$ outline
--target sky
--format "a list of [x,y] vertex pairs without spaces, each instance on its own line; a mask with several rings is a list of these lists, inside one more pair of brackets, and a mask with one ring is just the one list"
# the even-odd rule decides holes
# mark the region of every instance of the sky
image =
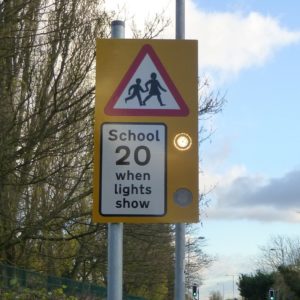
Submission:
[[[300,123],[299,119],[300,105],[300,21],[299,16],[300,2],[296,0],[186,0],[186,39],[197,39],[199,50],[198,57],[200,78],[208,78],[213,91],[225,96],[226,102],[221,113],[207,120],[200,120],[199,126],[204,126],[213,132],[212,136],[200,146],[200,162],[201,166],[200,183],[201,192],[211,191],[208,195],[209,205],[201,209],[201,222],[198,226],[200,234],[205,237],[205,252],[217,258],[214,264],[202,274],[204,283],[200,288],[200,299],[207,299],[210,291],[220,291],[226,297],[238,296],[238,292],[235,283],[239,274],[255,272],[260,266],[255,262],[260,253],[260,247],[265,246],[272,236],[282,235],[293,238],[300,235],[300,156]],[[126,21],[126,37],[131,38],[130,25],[134,22],[137,28],[142,30],[145,22],[161,12],[172,21],[170,25],[158,38],[175,38],[175,0],[106,0],[107,9],[116,11],[116,17]]]

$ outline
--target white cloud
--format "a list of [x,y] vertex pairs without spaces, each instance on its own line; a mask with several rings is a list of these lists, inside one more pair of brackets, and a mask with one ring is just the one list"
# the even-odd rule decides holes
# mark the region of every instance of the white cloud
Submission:
[[[292,31],[282,26],[276,18],[269,16],[265,16],[257,12],[252,12],[246,15],[238,12],[229,13],[227,12],[204,12],[191,0],[186,0],[186,38],[198,39],[199,43],[199,60],[200,68],[204,71],[211,70],[215,71],[224,78],[226,78],[236,75],[244,69],[264,64],[273,56],[275,51],[281,48],[300,41],[300,31]],[[127,37],[131,37],[129,27],[133,20],[139,28],[143,27],[146,20],[153,18],[155,14],[163,12],[166,17],[172,20],[172,25],[163,33],[162,38],[175,38],[175,1],[171,0],[155,0],[149,1],[129,0],[107,1],[106,7],[111,10],[121,11],[116,16],[127,21]]]
[[275,50],[300,40],[300,32],[293,32],[281,27],[277,20],[273,18],[264,16],[256,12],[253,12],[247,15],[243,15],[239,13],[207,13],[199,11],[193,11],[192,17],[195,21],[188,22],[188,32],[191,37],[199,39],[199,58],[200,62],[204,68],[213,68],[227,74],[237,74],[242,70],[249,67],[263,64],[273,55]]
[[[232,176],[232,174],[238,175],[238,173],[230,171],[227,174],[219,175],[219,183],[213,192],[215,200],[214,205],[207,209],[206,214],[212,219],[245,219],[265,221],[275,221],[296,222],[300,222],[300,207],[299,203],[300,195],[300,170],[291,171],[280,178],[275,178],[267,179],[258,175],[254,176],[247,174],[244,169],[244,173],[239,176]],[[214,174],[213,179],[216,177]]]
[[245,166],[241,165],[236,165],[226,172],[226,175],[222,174],[215,173],[214,170],[205,170],[205,172],[199,176],[200,188],[201,193],[205,193],[211,190],[215,192],[219,190],[221,185],[224,188],[232,185],[233,182],[242,176],[246,175],[246,170]]

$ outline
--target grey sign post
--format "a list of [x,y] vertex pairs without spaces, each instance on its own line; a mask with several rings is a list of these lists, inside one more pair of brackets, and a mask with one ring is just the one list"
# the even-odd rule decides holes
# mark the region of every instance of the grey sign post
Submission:
[[[123,288],[122,289],[123,283],[123,223],[109,223],[108,226],[108,289],[108,293],[107,300],[122,300]],[[125,38],[125,25],[123,21],[116,20],[111,23],[112,38]]]
[[[184,223],[177,223],[176,226],[176,234],[175,257],[175,300],[185,300],[185,276],[184,272],[185,264],[185,236],[186,228]],[[185,39],[185,0],[176,0],[176,39]]]

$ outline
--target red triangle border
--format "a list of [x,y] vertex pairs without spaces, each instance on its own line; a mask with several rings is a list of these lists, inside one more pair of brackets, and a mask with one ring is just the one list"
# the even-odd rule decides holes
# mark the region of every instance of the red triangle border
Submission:
[[[186,116],[189,114],[189,110],[185,102],[177,89],[153,48],[149,44],[145,44],[141,49],[118,86],[108,102],[104,110],[107,115],[120,116]],[[134,109],[114,108],[114,106],[123,92],[129,82],[147,54],[148,54],[152,61],[156,67],[168,88],[178,105],[180,109]]]

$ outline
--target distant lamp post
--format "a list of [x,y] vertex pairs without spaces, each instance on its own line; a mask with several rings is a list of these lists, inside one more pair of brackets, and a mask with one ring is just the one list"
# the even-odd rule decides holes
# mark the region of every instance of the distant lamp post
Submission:
[[235,275],[233,274],[227,274],[224,276],[231,276],[232,278],[232,290],[233,300],[235,299],[235,294],[234,289],[235,291],[234,284],[234,279]]
[[224,300],[224,283],[217,283],[217,285],[222,285],[222,300]]
[[285,260],[284,249],[282,248],[270,248],[270,251],[275,251],[275,252],[279,251],[281,253],[281,257],[282,265],[285,265]]

